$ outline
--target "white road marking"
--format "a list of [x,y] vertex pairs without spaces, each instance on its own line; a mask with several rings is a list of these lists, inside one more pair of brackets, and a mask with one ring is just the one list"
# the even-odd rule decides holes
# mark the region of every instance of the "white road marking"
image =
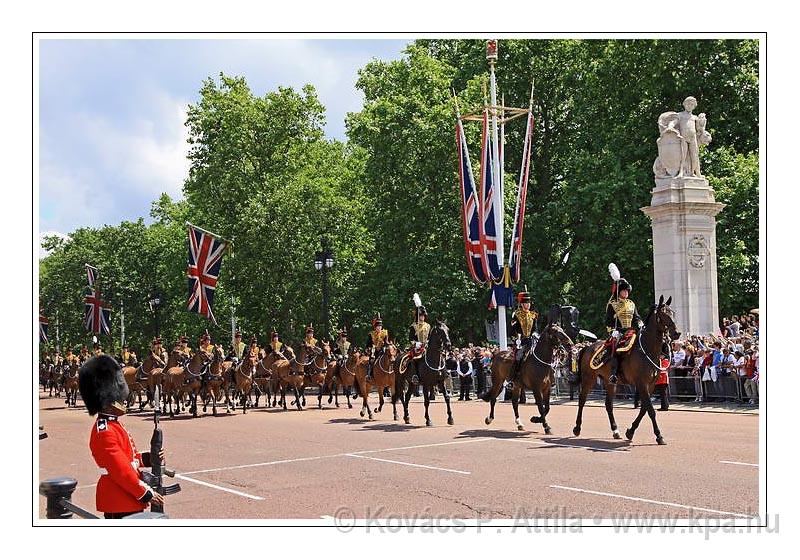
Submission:
[[200,480],[188,477],[182,474],[176,474],[174,478],[177,478],[222,491],[228,492],[237,495],[247,498],[255,500],[264,500],[265,498],[249,494]]
[[723,461],[719,461],[720,463],[738,465],[746,466],[759,467],[759,465],[757,464],[742,462],[731,461],[727,461],[721,460]]
[[429,444],[424,444],[408,446],[350,452],[327,455],[304,457],[271,461],[265,462],[206,469],[201,470],[187,471],[181,474],[197,474],[230,470],[267,466],[297,462],[332,458],[345,457],[351,454],[360,454],[375,453],[404,450],[421,448],[470,443],[487,441],[496,439],[498,438],[484,438],[468,439]]
[[470,472],[427,465],[392,460],[360,455],[354,453],[350,453],[345,456],[384,462],[420,468],[443,471],[461,474],[470,475]]
[[561,489],[590,494],[616,498],[633,501],[649,503],[698,511],[748,518],[753,516],[746,514],[718,510],[669,502],[660,501],[642,498],[589,490],[571,487],[556,485],[550,485],[551,488]]

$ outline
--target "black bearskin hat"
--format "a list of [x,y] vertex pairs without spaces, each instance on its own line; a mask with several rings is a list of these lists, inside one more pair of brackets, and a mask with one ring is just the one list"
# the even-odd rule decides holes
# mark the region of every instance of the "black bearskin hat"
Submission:
[[104,354],[88,359],[79,370],[79,390],[88,412],[92,416],[105,409],[114,403],[123,403],[128,399],[129,391],[120,366],[112,357]]
[[621,278],[618,282],[617,281],[612,289],[617,291],[613,294],[616,296],[619,292],[626,289],[629,293],[632,292],[632,286],[625,278]]

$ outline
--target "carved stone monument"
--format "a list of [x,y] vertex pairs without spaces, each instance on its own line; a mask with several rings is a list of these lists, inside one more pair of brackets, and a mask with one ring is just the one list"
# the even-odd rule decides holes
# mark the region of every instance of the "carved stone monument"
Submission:
[[699,147],[711,143],[711,136],[706,130],[706,114],[693,115],[698,102],[692,97],[687,97],[683,104],[685,110],[681,112],[665,112],[658,117],[660,136],[657,141],[658,155],[654,163],[655,183],[650,206],[640,209],[652,220],[654,261],[654,283],[656,295],[672,296],[678,330],[684,333],[702,335],[719,332],[719,316],[716,247],[716,215],[726,206],[715,201],[713,190],[700,172]]

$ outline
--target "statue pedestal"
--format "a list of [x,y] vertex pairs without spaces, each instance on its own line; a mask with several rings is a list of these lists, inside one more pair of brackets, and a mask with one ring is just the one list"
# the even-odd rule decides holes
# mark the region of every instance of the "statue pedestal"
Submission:
[[655,296],[673,297],[672,308],[675,312],[675,321],[679,331],[688,334],[704,335],[719,332],[719,315],[716,246],[716,215],[726,206],[715,201],[713,191],[705,177],[677,177],[673,178],[656,178],[656,187],[652,192],[651,205],[640,209],[652,220],[653,239]]

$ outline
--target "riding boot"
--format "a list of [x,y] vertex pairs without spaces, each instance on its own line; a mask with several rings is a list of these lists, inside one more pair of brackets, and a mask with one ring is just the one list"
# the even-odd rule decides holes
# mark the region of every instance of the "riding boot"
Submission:
[[616,384],[618,380],[617,376],[618,366],[618,359],[614,354],[611,359],[611,374],[609,378],[609,383]]
[[367,381],[372,381],[373,377],[373,365],[372,361],[370,361],[368,367],[366,378]]

